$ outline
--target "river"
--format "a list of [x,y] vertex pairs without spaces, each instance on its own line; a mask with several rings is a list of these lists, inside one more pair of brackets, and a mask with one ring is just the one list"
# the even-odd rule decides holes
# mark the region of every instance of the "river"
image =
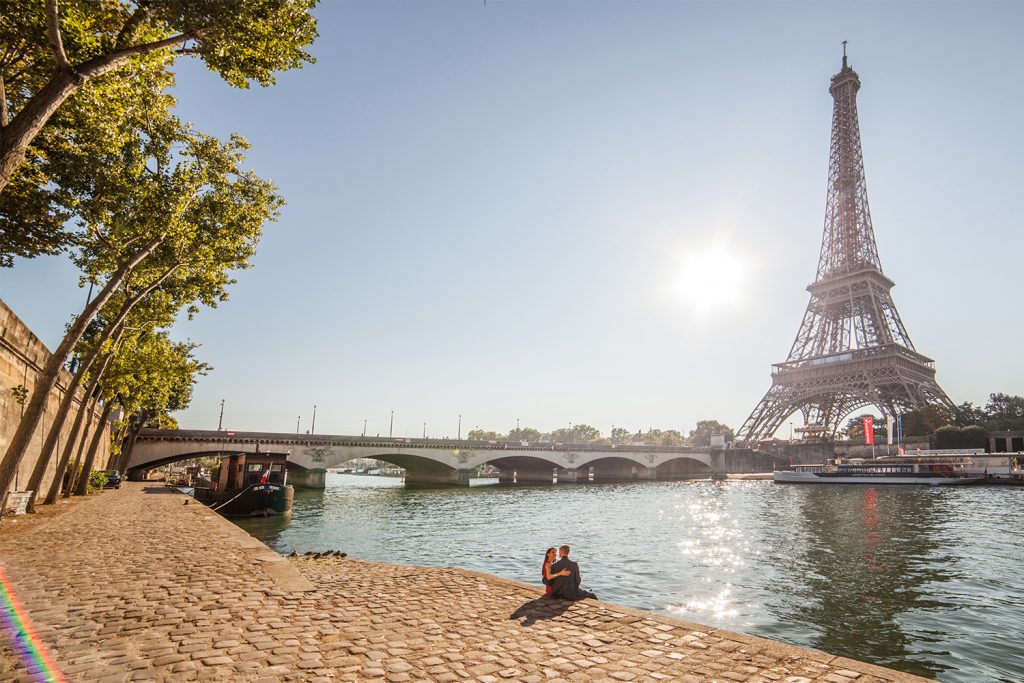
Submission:
[[397,479],[328,473],[326,491],[297,491],[291,518],[263,518],[238,521],[242,527],[280,552],[338,549],[365,560],[474,569],[538,584],[543,550],[567,542],[581,566],[584,586],[611,602],[813,648],[949,682],[1024,682],[1024,643],[1020,638],[1024,615],[1024,540],[1017,531],[1024,490],[974,487],[778,485],[762,481],[697,481],[509,488],[477,485],[467,489],[405,490]]

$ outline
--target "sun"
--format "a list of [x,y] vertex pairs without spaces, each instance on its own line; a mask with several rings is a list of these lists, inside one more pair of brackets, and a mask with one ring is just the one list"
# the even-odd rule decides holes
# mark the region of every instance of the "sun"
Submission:
[[679,270],[676,276],[674,289],[677,296],[691,306],[694,312],[703,316],[736,309],[742,302],[742,297],[745,290],[747,268],[743,258],[723,244],[716,244],[707,247],[684,249],[679,258]]

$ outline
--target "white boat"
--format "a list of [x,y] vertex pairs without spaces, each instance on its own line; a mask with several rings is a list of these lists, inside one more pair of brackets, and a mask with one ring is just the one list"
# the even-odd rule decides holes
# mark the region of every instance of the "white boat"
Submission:
[[789,469],[773,472],[773,481],[780,483],[849,484],[895,484],[960,485],[975,483],[1001,474],[1009,469],[1009,459],[1004,457],[980,456],[972,454],[901,456],[872,459],[852,459],[848,461],[829,461],[824,464],[793,465]]

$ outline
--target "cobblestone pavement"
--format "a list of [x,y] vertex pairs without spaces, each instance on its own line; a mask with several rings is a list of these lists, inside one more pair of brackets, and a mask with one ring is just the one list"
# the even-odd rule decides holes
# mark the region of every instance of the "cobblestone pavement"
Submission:
[[[339,557],[284,560],[224,519],[180,495],[135,483],[68,506],[67,511],[18,530],[20,522],[0,521],[0,561],[21,602],[67,678],[72,681],[417,681],[542,682],[629,681],[836,683],[925,680],[851,660],[594,601],[567,603],[539,598],[539,587],[468,571],[380,564]],[[0,636],[0,682],[36,680],[15,656],[8,636]]]

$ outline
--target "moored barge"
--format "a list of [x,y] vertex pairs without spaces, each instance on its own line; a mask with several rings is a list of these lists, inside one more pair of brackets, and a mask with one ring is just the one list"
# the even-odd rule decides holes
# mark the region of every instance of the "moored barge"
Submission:
[[1002,454],[966,453],[920,454],[882,457],[871,459],[830,460],[823,464],[811,464],[793,465],[789,469],[773,472],[773,481],[780,483],[847,484],[892,484],[963,485],[1006,480],[1018,480],[1022,475],[1019,459]]
[[287,453],[230,453],[222,456],[219,477],[213,488],[195,488],[195,498],[225,516],[266,516],[290,513],[294,496],[294,488],[287,484]]

